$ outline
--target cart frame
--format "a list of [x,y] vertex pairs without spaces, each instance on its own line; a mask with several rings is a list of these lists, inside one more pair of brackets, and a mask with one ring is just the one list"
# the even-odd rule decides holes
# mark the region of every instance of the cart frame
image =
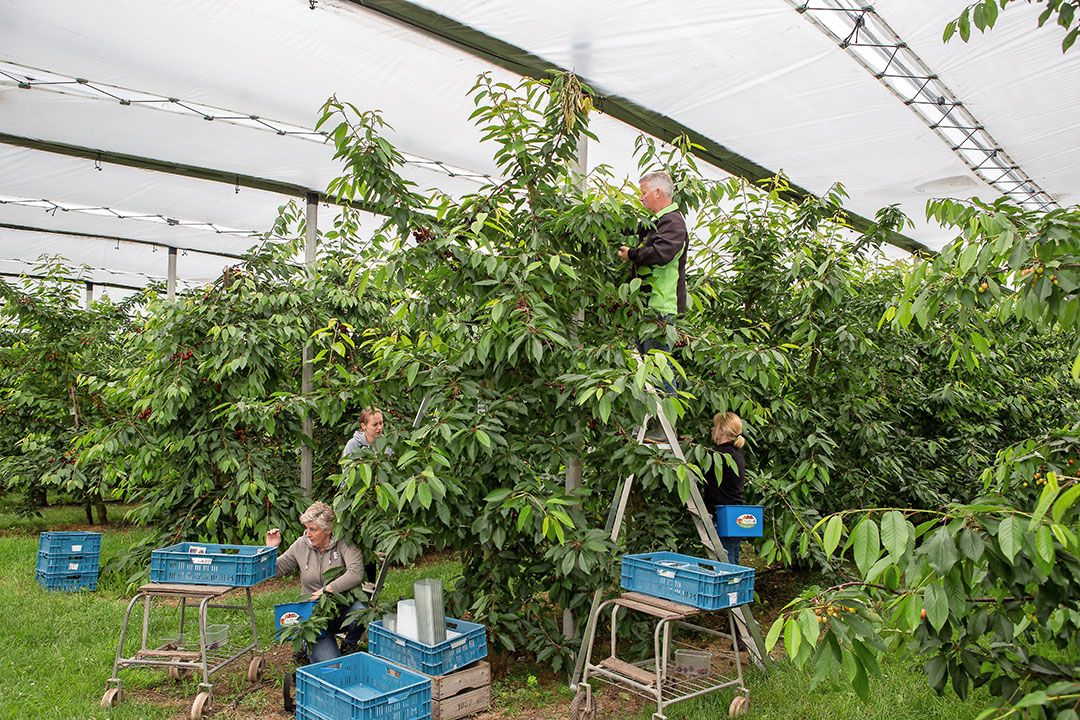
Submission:
[[[737,688],[738,693],[729,712],[733,715],[743,714],[747,705],[749,694],[744,682],[737,624],[730,608],[716,611],[727,614],[728,631],[723,631],[687,621],[703,612],[696,608],[628,591],[603,602],[595,610],[596,616],[590,624],[590,632],[584,641],[585,660],[575,712],[578,718],[591,718],[595,715],[590,678],[621,686],[656,703],[657,711],[652,716],[654,720],[666,720],[665,709],[672,704],[728,688]],[[711,648],[712,653],[732,657],[735,676],[724,675],[711,669],[706,677],[680,676],[669,670],[672,644],[695,647],[687,643],[672,638],[672,628],[680,628],[731,641],[731,652]],[[657,619],[653,635],[654,657],[632,663],[618,659],[616,651],[618,614],[623,609],[648,615]],[[611,616],[610,656],[594,664],[595,630],[600,616],[608,608]]]
[[[128,604],[122,624],[111,677],[106,680],[106,691],[101,701],[102,707],[113,707],[123,699],[119,670],[130,667],[150,667],[164,669],[174,678],[190,673],[200,673],[202,680],[198,686],[199,691],[192,706],[191,719],[197,720],[212,706],[214,685],[209,681],[213,674],[251,652],[253,656],[248,668],[248,680],[256,682],[265,668],[265,661],[260,650],[250,587],[197,585],[170,583],[149,583],[142,586]],[[210,609],[220,610],[247,611],[252,641],[248,644],[227,642],[220,646],[206,643],[207,616]],[[178,599],[180,612],[179,626],[176,640],[154,648],[148,647],[150,616],[154,598]],[[141,601],[143,606],[140,649],[131,657],[123,657],[132,614]],[[198,605],[198,651],[186,649],[184,635],[189,600]],[[244,589],[246,602],[242,604],[219,602],[220,598],[233,591]]]

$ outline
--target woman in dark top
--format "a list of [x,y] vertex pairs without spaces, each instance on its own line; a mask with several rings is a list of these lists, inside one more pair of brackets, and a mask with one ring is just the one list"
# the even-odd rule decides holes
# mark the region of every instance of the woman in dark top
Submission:
[[[741,448],[746,444],[742,434],[742,420],[734,412],[716,413],[713,419],[711,438],[714,444],[713,452],[719,455],[714,461],[711,473],[706,475],[703,491],[703,498],[706,508],[715,522],[716,507],[720,505],[744,505],[743,491],[745,475],[745,461]],[[721,543],[728,555],[728,562],[738,565],[741,542],[740,538],[721,538]]]

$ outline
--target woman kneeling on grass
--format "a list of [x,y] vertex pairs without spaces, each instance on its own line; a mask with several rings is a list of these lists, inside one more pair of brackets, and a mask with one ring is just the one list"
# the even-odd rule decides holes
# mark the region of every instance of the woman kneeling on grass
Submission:
[[[277,576],[299,571],[302,593],[317,601],[324,593],[346,593],[364,582],[364,564],[362,551],[352,544],[332,537],[335,514],[331,507],[322,502],[315,502],[299,517],[306,531],[276,561]],[[342,654],[334,635],[343,629],[346,633],[342,648],[347,652],[354,650],[364,631],[364,626],[356,622],[343,626],[348,614],[366,606],[359,600],[331,619],[325,632],[321,634],[309,653],[312,663],[338,658]],[[280,529],[271,529],[266,534],[266,545],[277,548],[281,543]],[[334,568],[344,568],[344,573],[325,583],[324,574]]]

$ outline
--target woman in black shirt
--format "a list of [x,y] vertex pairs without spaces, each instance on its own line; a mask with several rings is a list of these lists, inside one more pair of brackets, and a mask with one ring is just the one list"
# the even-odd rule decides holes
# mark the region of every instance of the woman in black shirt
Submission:
[[[711,438],[714,444],[713,452],[719,455],[714,460],[711,472],[706,475],[703,491],[703,499],[706,507],[715,524],[715,508],[720,505],[740,505],[745,504],[743,493],[745,473],[745,461],[741,448],[746,444],[742,434],[742,420],[734,412],[716,413],[713,419]],[[741,542],[740,538],[721,538],[721,543],[728,555],[728,562],[738,565]]]

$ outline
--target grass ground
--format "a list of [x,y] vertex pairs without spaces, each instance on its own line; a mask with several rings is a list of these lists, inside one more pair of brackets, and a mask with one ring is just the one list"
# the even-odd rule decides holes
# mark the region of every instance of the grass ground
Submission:
[[[103,719],[178,720],[187,716],[197,689],[193,680],[174,681],[158,671],[131,669],[120,673],[127,693],[124,703],[109,711],[97,707],[110,672],[122,617],[130,595],[121,585],[104,583],[95,594],[46,592],[35,583],[34,572],[38,530],[85,524],[80,507],[48,509],[39,524],[13,515],[0,506],[0,616],[4,621],[4,651],[0,657],[0,720],[31,718],[44,720]],[[940,699],[930,691],[916,661],[895,656],[884,663],[885,676],[875,684],[871,700],[862,704],[848,688],[822,687],[808,693],[809,675],[780,662],[769,673],[749,672],[753,719],[805,718],[809,720],[883,720],[966,720],[978,714],[986,697],[976,696],[963,703],[950,695]],[[274,604],[297,599],[296,582],[275,580],[259,585],[254,599],[259,632],[270,661],[270,670],[259,684],[252,686],[245,679],[246,664],[237,663],[215,677],[215,711],[211,717],[224,720],[282,719],[290,717],[280,709],[281,676],[292,666],[290,648],[271,645]],[[514,658],[495,658],[494,709],[479,720],[531,720],[565,718],[571,695],[563,678]],[[460,564],[445,555],[412,568],[392,570],[385,589],[387,600],[410,595],[413,581],[422,577],[439,577],[448,583],[461,573]],[[671,707],[670,720],[704,720],[725,717],[730,695],[715,695]],[[648,719],[654,711],[644,702],[609,688],[602,691],[604,718]],[[118,555],[144,535],[142,530],[123,526],[106,529],[103,541],[103,561]],[[160,613],[151,624],[151,636],[164,636],[172,627],[169,613]]]

